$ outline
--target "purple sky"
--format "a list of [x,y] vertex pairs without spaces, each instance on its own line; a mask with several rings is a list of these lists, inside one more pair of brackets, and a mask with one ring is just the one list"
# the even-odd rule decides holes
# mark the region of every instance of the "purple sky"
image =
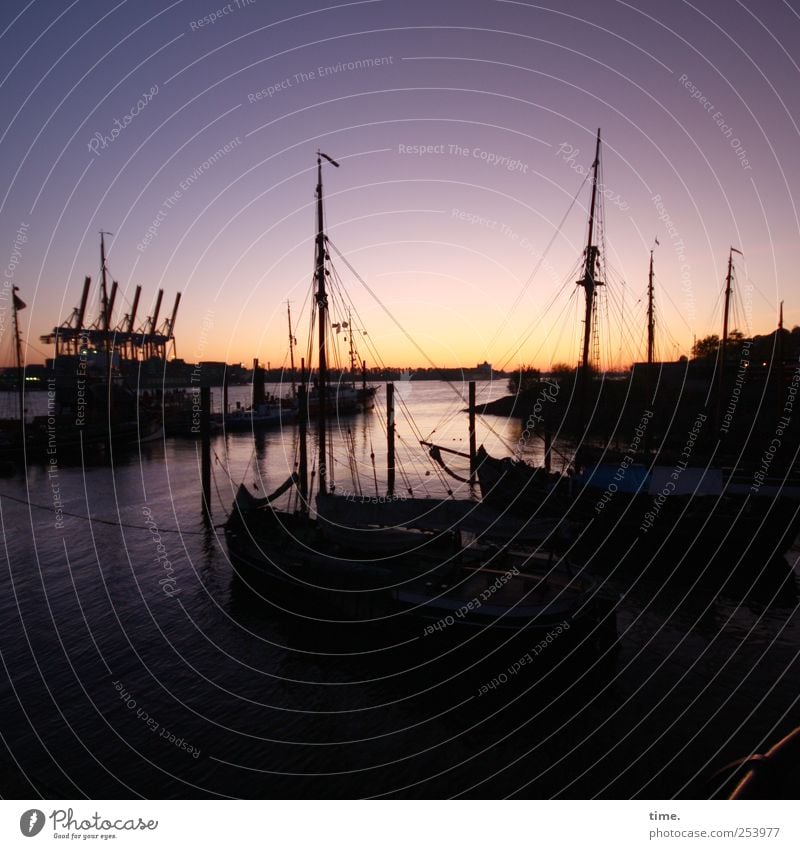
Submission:
[[[745,332],[770,332],[783,299],[787,327],[800,323],[798,212],[794,200],[800,178],[798,52],[800,17],[785,1],[569,0],[555,4],[482,0],[379,0],[348,3],[230,2],[8,2],[0,13],[3,121],[0,193],[4,279],[0,302],[3,357],[9,358],[8,285],[17,285],[29,308],[21,315],[30,363],[52,354],[38,339],[77,305],[84,275],[99,279],[98,230],[109,230],[109,269],[124,291],[115,315],[128,311],[136,284],[144,286],[140,320],[148,314],[158,287],[165,288],[165,315],[179,289],[184,294],[177,325],[178,355],[187,359],[263,360],[277,366],[286,360],[286,299],[292,300],[303,345],[313,262],[314,154],[318,146],[343,164],[325,172],[329,237],[363,277],[382,305],[338,262],[349,295],[384,362],[397,365],[470,365],[485,359],[501,367],[577,360],[581,325],[576,269],[584,245],[588,185],[578,195],[600,126],[604,140],[605,252],[609,280],[598,310],[603,363],[615,366],[643,357],[646,271],[655,236],[659,352],[666,360],[689,351],[693,339],[718,330],[728,248],[738,247],[734,325]],[[98,313],[97,291],[93,289],[90,313]]]

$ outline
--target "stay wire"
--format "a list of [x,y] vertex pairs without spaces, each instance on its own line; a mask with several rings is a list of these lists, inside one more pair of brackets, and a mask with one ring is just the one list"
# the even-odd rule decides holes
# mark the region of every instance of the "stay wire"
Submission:
[[488,344],[489,350],[495,343],[513,315],[546,258],[555,241],[561,234],[564,225],[577,200],[584,188],[591,173],[587,172],[586,176],[573,197],[559,224],[553,233],[544,251],[541,255],[536,265],[523,286],[503,321]]
[[[62,510],[62,515],[93,523],[128,529],[149,531],[152,529],[145,525],[138,525],[83,515]],[[25,505],[31,508],[53,513],[54,511],[52,505],[43,505],[5,493],[0,493],[0,500],[4,499]],[[206,535],[208,531],[196,531],[177,528],[163,528],[158,526],[159,533],[175,533],[181,535],[196,535],[201,536]],[[214,527],[222,527],[221,524]]]

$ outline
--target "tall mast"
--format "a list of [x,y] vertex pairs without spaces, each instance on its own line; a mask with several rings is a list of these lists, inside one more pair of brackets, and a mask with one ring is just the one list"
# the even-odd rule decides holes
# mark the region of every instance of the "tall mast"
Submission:
[[650,251],[650,260],[648,284],[648,336],[647,363],[652,364],[654,360],[654,310],[653,291],[654,269],[653,250]]
[[102,327],[103,331],[104,347],[106,358],[106,377],[109,387],[109,398],[110,396],[111,372],[111,350],[109,342],[110,330],[110,305],[107,286],[107,269],[104,239],[104,234],[113,235],[104,231],[100,231],[101,239],[101,287],[102,309]]
[[595,289],[601,283],[595,280],[595,272],[598,255],[598,248],[594,243],[594,236],[598,183],[598,174],[600,154],[600,129],[598,129],[594,162],[592,167],[593,171],[592,188],[587,243],[585,254],[585,262],[584,277],[577,283],[585,288],[585,313],[583,346],[580,376],[579,413],[579,428],[584,428],[586,415],[586,404],[589,379],[590,358],[590,347],[592,328],[592,319]]
[[18,287],[13,286],[12,291],[13,313],[16,354],[17,376],[17,382],[19,405],[20,426],[24,427],[24,375],[22,357],[22,350],[18,319],[18,310],[26,306],[17,295]]
[[[83,332],[86,311],[91,283],[91,278],[87,276],[85,278],[81,301],[76,313],[75,325],[77,332],[73,348],[73,353],[77,355],[80,354],[80,336]],[[59,352],[58,337],[56,337],[56,357],[59,357]],[[70,346],[68,341],[67,347],[69,351]]]
[[301,358],[300,386],[298,396],[298,416],[300,445],[299,446],[299,476],[300,512],[306,514],[308,510],[308,474],[307,451],[307,417],[308,413],[307,400],[305,359]]
[[386,384],[387,426],[387,496],[392,497],[394,494],[396,465],[395,456],[395,418],[394,395],[394,383],[390,382]]
[[723,330],[720,348],[721,359],[720,370],[720,380],[724,368],[725,358],[729,332],[729,322],[730,302],[732,290],[732,255],[734,248],[730,249],[726,282],[723,321]]
[[722,398],[724,390],[724,379],[729,329],[729,317],[732,288],[732,275],[733,271],[732,258],[733,252],[741,253],[732,247],[730,249],[726,281],[723,316],[723,328],[719,351],[717,375],[717,403],[715,421],[715,431],[719,428]]
[[784,326],[783,315],[783,302],[781,300],[779,310],[777,349],[777,366],[776,371],[778,391],[778,409],[782,412],[784,404],[784,393],[783,389],[784,375],[784,356],[783,333]]
[[317,229],[315,255],[316,301],[318,312],[319,331],[318,342],[318,399],[319,407],[318,416],[319,460],[319,493],[325,495],[327,491],[326,443],[327,439],[326,426],[327,365],[326,344],[327,316],[326,271],[325,266],[326,252],[323,209],[322,162],[323,157],[336,167],[340,167],[338,163],[319,150],[317,154],[318,175],[317,190]]
[[107,278],[107,270],[105,249],[104,240],[105,231],[100,231],[101,239],[101,290],[102,320],[103,330],[106,337],[107,344],[107,335],[109,328],[108,301]]
[[355,389],[355,378],[356,364],[354,347],[352,318],[349,308],[348,311],[348,325],[349,347],[349,357],[352,389]]
[[291,375],[292,397],[296,397],[297,393],[296,388],[294,355],[294,339],[291,318],[290,301],[287,300],[288,332],[289,330],[289,347],[290,357]]
[[101,239],[101,311],[101,320],[104,337],[104,344],[107,351],[108,349],[108,338],[110,327],[110,305],[107,282],[107,265],[104,238],[105,235],[113,235],[104,231],[100,231]]

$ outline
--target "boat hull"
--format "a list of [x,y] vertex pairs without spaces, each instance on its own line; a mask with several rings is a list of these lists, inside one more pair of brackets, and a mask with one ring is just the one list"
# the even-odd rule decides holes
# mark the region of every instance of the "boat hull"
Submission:
[[240,501],[225,525],[226,542],[237,576],[282,613],[306,619],[311,623],[341,626],[351,631],[392,633],[393,638],[441,651],[443,646],[491,646],[516,642],[518,637],[531,647],[544,640],[549,647],[557,634],[562,649],[577,643],[595,650],[616,640],[615,598],[599,590],[593,579],[559,572],[549,575],[538,566],[533,572],[524,571],[525,556],[509,562],[495,551],[488,565],[479,559],[459,564],[449,563],[434,550],[393,558],[356,559],[321,550],[315,522],[304,516],[265,509],[243,510]]
[[490,457],[484,453],[479,462],[478,475],[483,498],[495,509],[520,516],[560,516],[564,536],[571,541],[570,551],[582,557],[592,556],[596,562],[618,563],[620,554],[635,545],[639,555],[649,561],[666,555],[673,564],[675,556],[691,553],[692,557],[730,564],[760,566],[767,560],[786,553],[800,534],[800,502],[794,493],[754,495],[729,488],[718,495],[681,492],[661,496],[646,491],[624,492],[612,485],[602,488],[566,478],[556,479],[540,470]]

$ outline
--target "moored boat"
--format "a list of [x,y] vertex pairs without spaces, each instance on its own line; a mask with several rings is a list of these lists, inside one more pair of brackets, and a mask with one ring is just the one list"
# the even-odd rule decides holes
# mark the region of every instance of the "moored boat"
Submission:
[[[598,130],[583,277],[577,283],[585,289],[586,303],[581,363],[575,375],[575,432],[582,436],[568,469],[559,475],[514,459],[493,457],[481,447],[477,453],[477,474],[483,499],[499,510],[522,516],[562,516],[576,536],[572,550],[598,563],[617,564],[620,554],[635,546],[636,557],[645,563],[668,554],[668,563],[691,550],[693,560],[715,558],[717,563],[742,566],[745,558],[757,566],[764,560],[785,553],[800,533],[800,480],[790,467],[773,466],[772,485],[766,485],[755,468],[748,475],[743,467],[757,450],[751,445],[722,452],[717,431],[734,264],[732,247],[728,258],[723,325],[716,382],[717,414],[709,404],[696,410],[679,447],[647,451],[638,439],[627,453],[589,445],[589,388],[594,374],[590,354],[593,337],[594,300],[598,285],[599,251],[596,231],[600,153],[600,134]],[[653,255],[651,251],[648,287],[648,364],[653,366]],[[644,409],[641,430],[646,431],[653,410]],[[793,402],[790,387],[785,400],[790,409]],[[670,428],[668,423],[658,423],[661,429]]]
[[248,408],[236,408],[227,412],[222,421],[224,431],[233,432],[255,431],[277,427],[294,422],[297,414],[293,408],[287,408],[279,402],[264,402]]
[[[386,498],[336,494],[329,486],[327,432],[328,420],[326,348],[326,285],[328,255],[322,221],[322,162],[330,157],[318,154],[315,296],[319,323],[317,428],[319,457],[316,466],[318,494],[312,507],[308,494],[308,461],[305,444],[307,412],[305,378],[298,393],[300,424],[299,470],[269,497],[255,498],[242,484],[224,529],[233,564],[242,578],[265,589],[268,600],[285,611],[314,620],[351,627],[390,628],[413,640],[437,632],[462,641],[485,635],[502,641],[521,631],[531,638],[566,623],[561,630],[583,635],[615,633],[614,605],[585,574],[570,573],[564,561],[538,555],[554,534],[556,521],[508,519],[472,500],[407,498],[394,496],[394,434],[393,385],[387,386],[387,430],[389,442],[389,483]],[[296,487],[295,510],[277,508],[278,499]]]

